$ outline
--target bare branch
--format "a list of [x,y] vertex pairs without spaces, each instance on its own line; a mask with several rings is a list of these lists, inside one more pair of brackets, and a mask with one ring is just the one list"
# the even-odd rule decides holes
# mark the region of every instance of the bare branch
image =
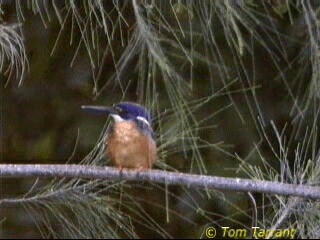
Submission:
[[200,175],[172,172],[157,170],[145,170],[147,171],[128,170],[124,169],[120,171],[119,169],[111,167],[105,167],[82,165],[57,165],[37,164],[33,165],[29,164],[0,164],[0,177],[58,177],[79,178],[92,179],[125,180],[148,181],[163,183],[165,182],[171,185],[178,185],[192,187],[203,187],[222,190],[228,190],[242,192],[255,192],[280,195],[287,195],[305,198],[316,199],[320,199],[320,187],[304,185],[298,185],[275,182],[235,178],[231,178]]

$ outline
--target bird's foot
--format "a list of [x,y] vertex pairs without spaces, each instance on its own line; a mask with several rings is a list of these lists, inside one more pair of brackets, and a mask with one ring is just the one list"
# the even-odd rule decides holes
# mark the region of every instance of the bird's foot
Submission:
[[119,175],[122,176],[123,174],[123,167],[121,166],[117,166],[117,168],[119,171]]
[[147,171],[149,168],[141,166],[137,168],[138,173],[139,172],[143,171]]

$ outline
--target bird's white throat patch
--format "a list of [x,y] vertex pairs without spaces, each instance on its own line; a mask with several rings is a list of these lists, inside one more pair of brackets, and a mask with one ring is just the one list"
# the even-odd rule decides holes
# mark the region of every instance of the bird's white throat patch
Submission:
[[[116,114],[109,114],[114,118],[115,122],[121,122],[126,120],[124,119],[120,116]],[[140,116],[139,115],[136,119],[143,122],[144,123],[150,127],[150,123],[148,122],[146,118]]]
[[116,114],[109,114],[114,118],[115,122],[120,122],[125,120],[118,115]]

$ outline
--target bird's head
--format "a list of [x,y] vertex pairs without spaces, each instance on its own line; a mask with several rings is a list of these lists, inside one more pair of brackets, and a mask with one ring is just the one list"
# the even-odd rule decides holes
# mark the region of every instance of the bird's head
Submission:
[[137,123],[137,125],[143,129],[147,129],[150,128],[151,130],[151,119],[150,114],[148,110],[142,106],[138,104],[129,102],[118,102],[120,103],[113,104],[112,107],[94,106],[82,106],[82,109],[95,113],[104,114],[112,116],[113,118],[116,122],[125,121],[133,121]]

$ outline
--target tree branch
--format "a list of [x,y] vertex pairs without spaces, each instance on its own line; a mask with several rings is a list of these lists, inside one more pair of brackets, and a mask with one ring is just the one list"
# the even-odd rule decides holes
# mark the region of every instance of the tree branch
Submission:
[[242,192],[255,192],[280,195],[287,195],[305,198],[316,199],[320,199],[320,187],[317,187],[305,185],[298,185],[275,182],[237,178],[232,178],[198,175],[157,170],[150,170],[142,171],[124,169],[120,171],[119,169],[111,167],[104,167],[84,165],[66,165],[28,164],[0,164],[0,177],[57,177],[80,178],[90,179],[121,180],[151,181],[161,183],[165,182],[170,185],[176,185],[192,187],[205,187],[214,189],[235,191]]

